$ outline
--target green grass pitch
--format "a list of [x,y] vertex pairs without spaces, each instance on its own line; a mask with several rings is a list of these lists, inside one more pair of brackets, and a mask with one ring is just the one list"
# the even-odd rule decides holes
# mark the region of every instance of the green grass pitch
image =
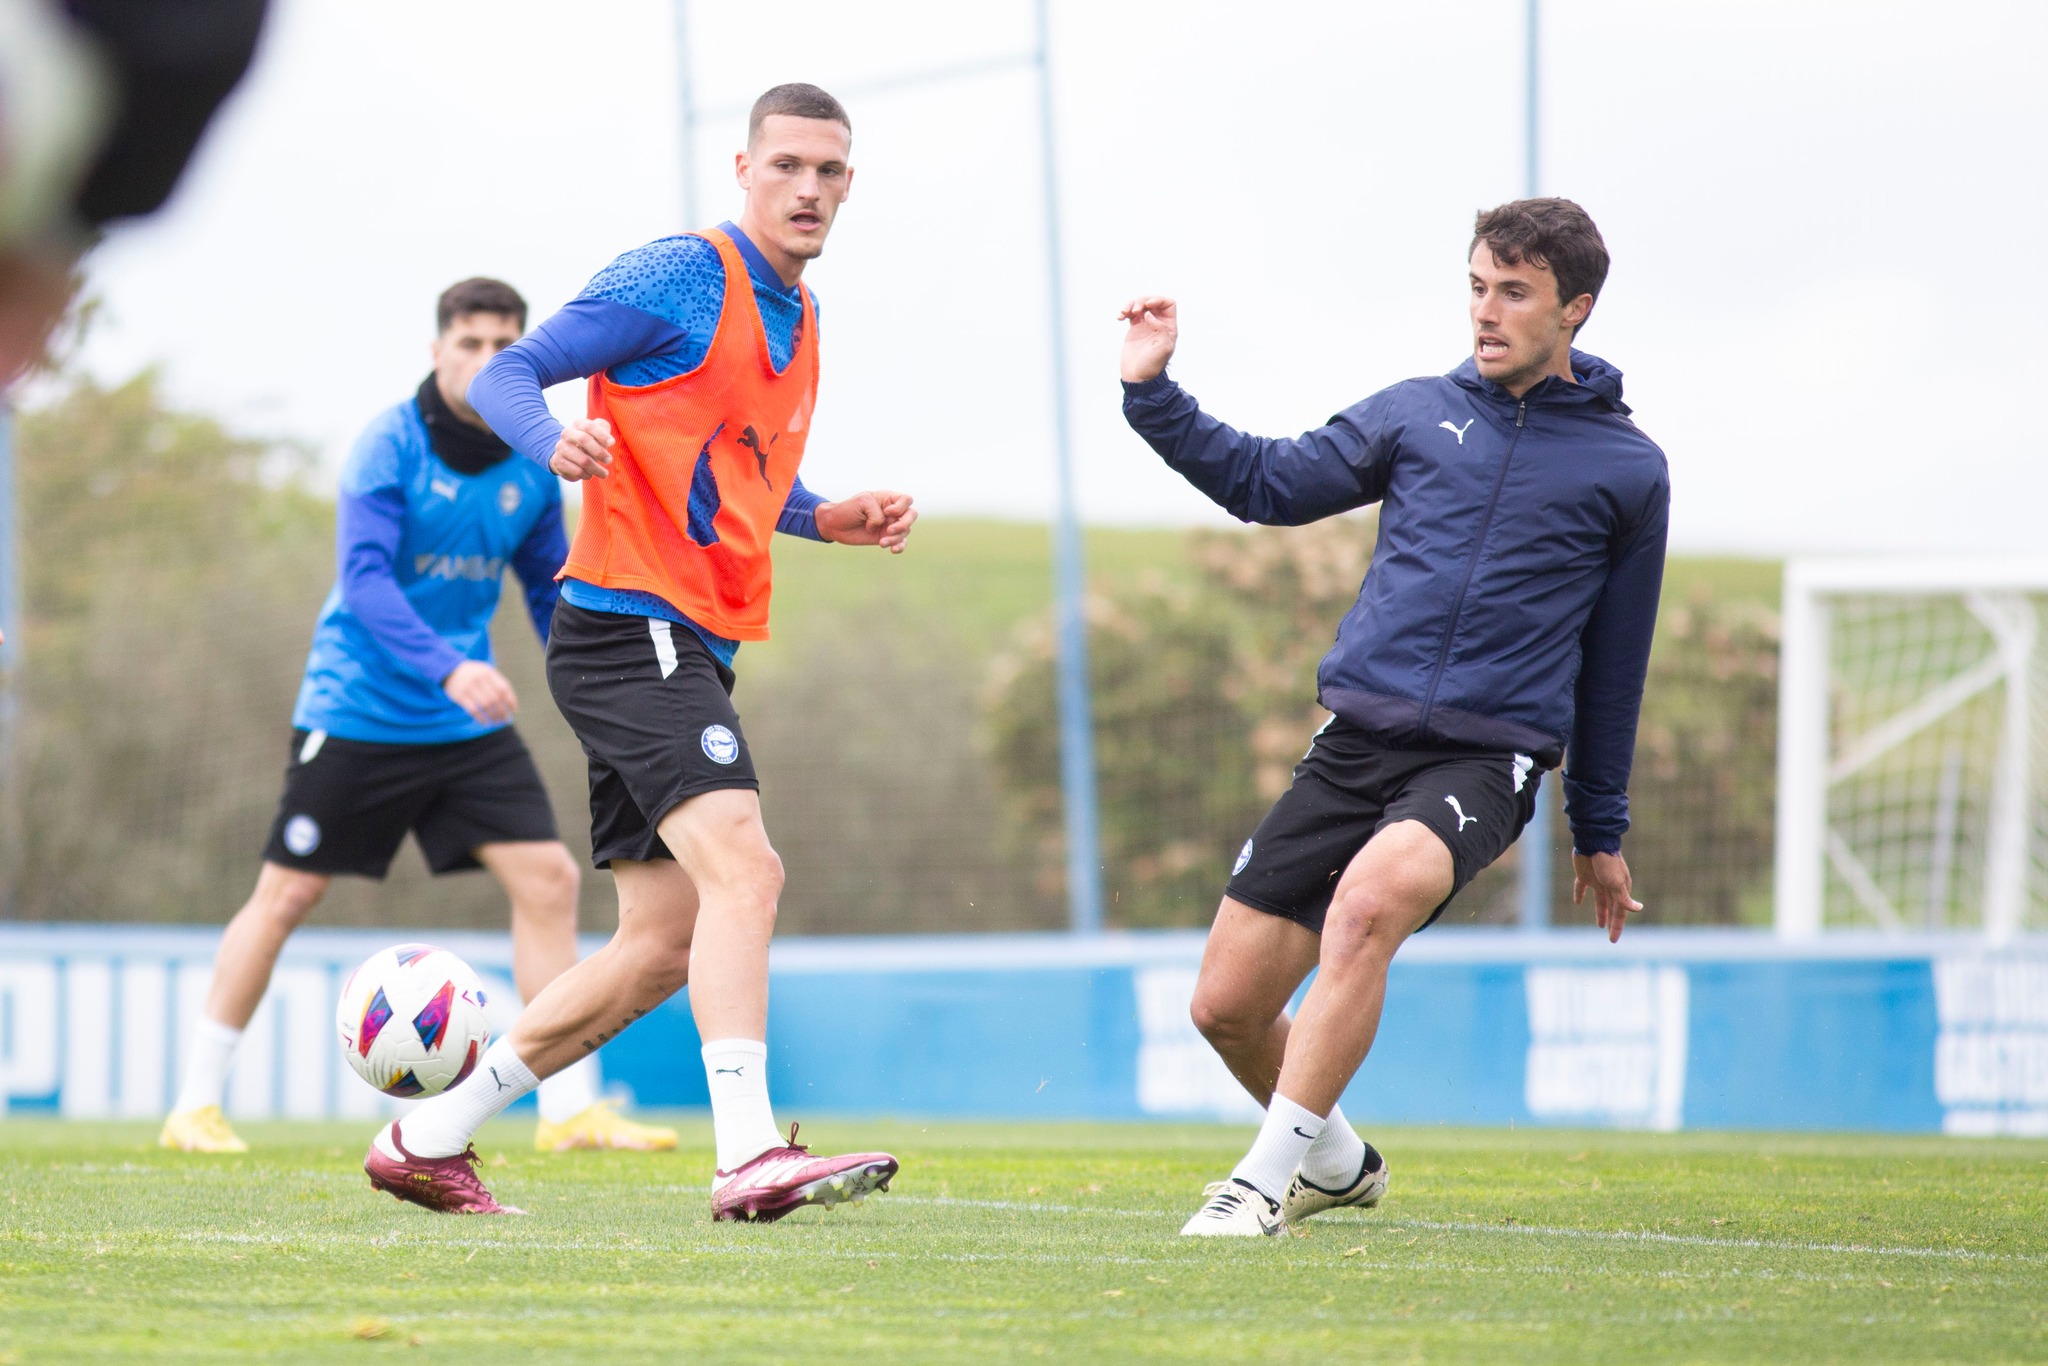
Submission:
[[864,1362],[941,1360],[2004,1361],[2048,1358],[2048,1143],[1821,1136],[1676,1135],[1416,1129],[1375,1132],[1393,1167],[1392,1195],[1378,1211],[1329,1214],[1285,1239],[1226,1245],[1175,1237],[1206,1181],[1225,1174],[1248,1134],[1232,1127],[816,1121],[803,1136],[831,1149],[887,1147],[905,1160],[894,1190],[855,1208],[804,1211],[772,1227],[713,1225],[707,1219],[708,1126],[689,1119],[681,1154],[536,1156],[526,1125],[498,1122],[480,1144],[497,1194],[534,1212],[525,1220],[436,1217],[371,1192],[359,1170],[364,1125],[250,1125],[250,1156],[201,1159],[157,1151],[153,1125],[0,1122],[0,1361],[353,1361],[412,1353],[450,1360]]

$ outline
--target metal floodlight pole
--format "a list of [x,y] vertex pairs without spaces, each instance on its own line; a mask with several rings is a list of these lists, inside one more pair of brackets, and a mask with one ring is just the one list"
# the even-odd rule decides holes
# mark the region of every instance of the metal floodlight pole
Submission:
[[1088,645],[1084,605],[1085,561],[1075,497],[1069,409],[1063,290],[1064,281],[1050,56],[1048,0],[1034,0],[1047,244],[1047,279],[1051,376],[1057,478],[1057,501],[1053,542],[1056,593],[1058,700],[1070,929],[1079,934],[1098,933],[1103,925],[1098,812]]
[[675,13],[681,134],[680,156],[681,196],[684,231],[693,231],[702,226],[698,218],[697,134],[699,113],[694,89],[692,51],[690,41],[688,0],[675,0]]
[[[1031,55],[998,57],[886,78],[841,93],[892,91],[1014,69],[1028,61],[1037,69],[1046,236],[1049,339],[1057,494],[1053,533],[1060,764],[1066,840],[1069,925],[1075,933],[1092,934],[1103,929],[1103,903],[1091,691],[1084,605],[1085,563],[1074,489],[1064,309],[1064,278],[1050,58],[1048,0],[1034,0],[1036,47]],[[696,225],[696,136],[704,112],[697,104],[693,83],[687,0],[675,0],[682,139],[683,203],[688,224]]]
[[[1555,842],[1551,798],[1539,790],[1533,814],[1520,839],[1518,901],[1520,925],[1527,930],[1545,930],[1552,924],[1553,904],[1552,869]],[[1540,0],[1526,0],[1525,134],[1524,197],[1533,198],[1539,193],[1539,72]]]
[[1525,197],[1534,197],[1539,193],[1540,67],[1540,0],[1526,0],[1525,81]]

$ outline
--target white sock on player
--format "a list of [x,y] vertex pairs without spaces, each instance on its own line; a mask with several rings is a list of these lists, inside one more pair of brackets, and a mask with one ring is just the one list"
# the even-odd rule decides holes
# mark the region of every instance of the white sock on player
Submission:
[[767,1052],[765,1042],[742,1039],[723,1039],[704,1044],[702,1051],[713,1115],[717,1173],[729,1173],[769,1149],[782,1146],[784,1141],[776,1128],[768,1094],[765,1060]]
[[1233,1171],[1232,1178],[1250,1184],[1276,1204],[1280,1203],[1304,1155],[1325,1130],[1326,1120],[1275,1092],[1269,1105],[1265,1119],[1251,1149]]
[[1349,1189],[1361,1176],[1365,1159],[1365,1143],[1344,1117],[1340,1106],[1333,1106],[1321,1134],[1310,1146],[1299,1165],[1303,1178],[1324,1190],[1341,1191]]
[[[401,1120],[404,1150],[421,1157],[451,1157],[464,1151],[481,1125],[539,1085],[538,1079],[513,1051],[507,1039],[493,1041],[468,1080],[419,1104]],[[389,1151],[388,1128],[377,1139]],[[392,1149],[392,1158],[403,1156]]]
[[220,1023],[202,1015],[194,1023],[186,1060],[186,1070],[174,1109],[182,1112],[220,1106],[236,1049],[244,1031]]
[[572,1119],[596,1103],[600,1097],[601,1077],[597,1055],[593,1053],[541,1081],[536,1092],[540,1118],[547,1123],[560,1124]]

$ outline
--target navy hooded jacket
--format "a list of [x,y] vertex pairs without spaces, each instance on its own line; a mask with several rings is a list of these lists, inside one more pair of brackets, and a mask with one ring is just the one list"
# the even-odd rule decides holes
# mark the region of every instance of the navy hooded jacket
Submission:
[[1595,356],[1572,351],[1573,383],[1547,376],[1518,399],[1479,375],[1470,358],[1447,376],[1411,379],[1382,390],[1296,439],[1259,438],[1222,425],[1166,375],[1125,387],[1126,420],[1174,470],[1240,520],[1297,526],[1380,501],[1378,543],[1361,591],[1317,673],[1321,704],[1390,746],[1474,748],[1525,753],[1549,769],[1569,755],[1564,791],[1576,850],[1616,852],[1628,824],[1627,785],[1662,576],[1670,492],[1664,454],[1628,418],[1619,371]]

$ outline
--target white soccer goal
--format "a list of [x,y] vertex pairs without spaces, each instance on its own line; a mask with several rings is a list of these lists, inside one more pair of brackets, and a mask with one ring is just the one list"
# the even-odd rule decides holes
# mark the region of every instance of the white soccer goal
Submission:
[[1994,944],[2048,925],[2048,662],[2042,658],[2044,621],[2048,621],[2048,558],[1800,559],[1787,562],[1783,590],[1774,918],[1780,935],[1804,936],[1835,928],[1903,930],[1978,929]]

